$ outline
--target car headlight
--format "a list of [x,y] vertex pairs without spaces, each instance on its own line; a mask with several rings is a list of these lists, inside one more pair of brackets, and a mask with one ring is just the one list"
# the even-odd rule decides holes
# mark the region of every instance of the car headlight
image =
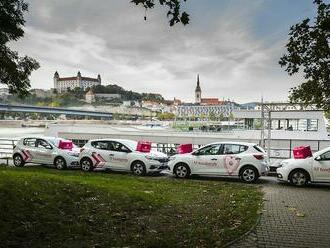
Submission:
[[277,168],[279,168],[284,167],[288,165],[288,162],[280,162]]
[[152,160],[159,160],[159,158],[149,155],[144,156],[147,158],[145,159]]
[[68,153],[69,155],[75,157],[79,157],[79,153]]

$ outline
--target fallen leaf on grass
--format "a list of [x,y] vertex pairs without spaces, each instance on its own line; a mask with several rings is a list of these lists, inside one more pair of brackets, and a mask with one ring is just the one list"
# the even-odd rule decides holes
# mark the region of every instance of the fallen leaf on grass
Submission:
[[300,212],[296,212],[296,216],[299,217],[305,217],[305,214]]

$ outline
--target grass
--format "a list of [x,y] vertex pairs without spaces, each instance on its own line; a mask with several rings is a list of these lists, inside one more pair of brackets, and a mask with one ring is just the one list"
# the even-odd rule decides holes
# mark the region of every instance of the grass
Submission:
[[179,180],[169,177],[137,177],[127,174],[103,173],[85,173],[78,171],[60,171],[40,167],[12,168],[0,167],[0,247],[216,247],[220,247],[243,234],[255,224],[262,201],[262,193],[258,186],[218,180]]

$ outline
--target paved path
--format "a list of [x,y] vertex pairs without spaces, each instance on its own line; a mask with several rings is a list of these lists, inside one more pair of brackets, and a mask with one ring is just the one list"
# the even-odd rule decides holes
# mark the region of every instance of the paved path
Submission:
[[330,185],[313,185],[303,188],[293,187],[289,185],[281,183],[277,183],[275,178],[262,178],[261,184],[265,192],[265,201],[263,213],[259,223],[254,231],[231,247],[314,247],[318,248],[325,247],[330,247]]

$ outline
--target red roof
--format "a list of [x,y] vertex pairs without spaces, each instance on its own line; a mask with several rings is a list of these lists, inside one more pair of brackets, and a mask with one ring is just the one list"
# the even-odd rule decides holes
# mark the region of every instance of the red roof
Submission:
[[[64,81],[73,80],[77,80],[77,77],[62,77],[64,78],[59,78],[58,81]],[[98,79],[96,78],[85,77],[81,77],[82,80],[86,80],[91,81],[98,82]]]
[[219,105],[219,99],[217,98],[202,98],[201,100],[201,104],[210,105]]
[[78,78],[76,77],[66,77],[62,78],[59,78],[58,81],[64,81],[71,80],[75,80]]

